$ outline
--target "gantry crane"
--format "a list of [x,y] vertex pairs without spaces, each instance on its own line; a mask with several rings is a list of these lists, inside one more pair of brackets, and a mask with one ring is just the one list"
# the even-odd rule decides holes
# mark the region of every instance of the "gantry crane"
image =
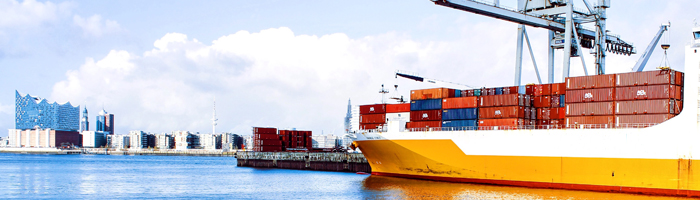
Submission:
[[[496,18],[520,24],[518,28],[518,38],[516,54],[515,79],[515,85],[520,85],[521,79],[523,42],[527,43],[536,73],[539,81],[542,82],[536,64],[525,26],[549,29],[548,62],[548,83],[554,82],[554,49],[563,49],[564,53],[563,74],[563,79],[569,76],[571,57],[580,57],[582,53],[582,48],[590,48],[595,56],[596,74],[604,74],[606,52],[627,55],[635,54],[637,49],[630,43],[626,42],[616,35],[609,34],[606,25],[606,9],[610,7],[610,0],[598,0],[598,5],[592,5],[586,0],[582,0],[588,10],[574,9],[573,0],[517,0],[518,9],[510,9],[500,5],[499,0],[488,2],[481,0],[432,0],[435,4],[473,13]],[[591,23],[595,24],[595,30],[585,29],[582,24]],[[588,75],[585,63],[581,56],[584,73]]]
[[[654,48],[658,43],[662,37],[663,33],[668,30],[671,24],[669,23],[660,25],[660,29],[650,43],[645,51],[635,65],[632,70],[632,71],[637,72],[643,71],[644,68],[646,64],[654,50]],[[670,44],[664,43],[662,45],[662,49],[667,50],[670,46]],[[667,58],[665,54],[663,59],[667,59]],[[665,61],[668,62],[667,60]]]

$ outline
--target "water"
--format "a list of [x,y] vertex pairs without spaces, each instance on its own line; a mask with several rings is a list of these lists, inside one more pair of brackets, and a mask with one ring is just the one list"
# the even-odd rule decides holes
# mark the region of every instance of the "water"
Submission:
[[237,167],[234,157],[141,156],[79,155],[38,155],[0,154],[0,198],[42,199],[47,198],[76,199],[143,199],[147,198],[186,199],[198,198],[217,199],[683,199],[683,198],[562,190],[539,189],[471,184],[438,182],[356,174],[352,173]]

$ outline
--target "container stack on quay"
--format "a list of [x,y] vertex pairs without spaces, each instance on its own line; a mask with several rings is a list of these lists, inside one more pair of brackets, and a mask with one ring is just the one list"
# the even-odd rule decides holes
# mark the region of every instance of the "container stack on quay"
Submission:
[[313,149],[312,142],[312,131],[290,130],[279,130],[279,137],[282,142],[282,148],[284,151],[295,152],[305,152]]
[[406,128],[414,130],[424,130],[428,128],[440,128],[447,127],[465,130],[521,129],[552,128],[576,128],[580,125],[611,127],[634,124],[658,124],[679,114],[682,109],[683,72],[666,69],[661,70],[615,74],[574,77],[566,78],[564,83],[541,84],[530,84],[523,86],[518,86],[461,90],[446,88],[411,90],[411,104],[377,104],[360,106],[360,129],[364,130],[381,128],[388,121],[407,121]]
[[253,151],[258,152],[282,152],[282,141],[279,137],[277,133],[277,128],[263,127],[253,127],[253,133],[254,139],[253,137],[254,142]]

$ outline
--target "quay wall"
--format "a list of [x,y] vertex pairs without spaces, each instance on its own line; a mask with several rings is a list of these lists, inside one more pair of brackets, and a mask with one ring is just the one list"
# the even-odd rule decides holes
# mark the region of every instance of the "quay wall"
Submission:
[[294,152],[245,152],[238,152],[236,157],[238,166],[243,167],[273,168],[306,170],[327,171],[350,172],[361,172],[370,173],[372,169],[362,153],[316,153]]

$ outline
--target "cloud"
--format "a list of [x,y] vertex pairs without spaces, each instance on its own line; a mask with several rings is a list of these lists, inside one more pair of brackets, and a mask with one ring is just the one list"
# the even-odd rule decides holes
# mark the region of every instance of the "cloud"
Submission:
[[47,2],[43,3],[32,0],[28,0],[21,2],[21,3],[15,0],[4,0],[0,2],[0,28],[11,28],[30,27],[34,27],[47,22],[53,22],[58,20],[63,16],[70,12],[73,6],[73,3],[66,2],[55,4],[51,2]]
[[455,71],[477,73],[479,69],[462,68],[459,64],[469,62],[457,56],[465,47],[464,43],[476,43],[478,39],[470,39],[454,44],[447,42],[420,42],[411,40],[408,36],[392,33],[353,39],[342,33],[323,35],[297,35],[289,28],[284,27],[264,30],[254,33],[243,31],[220,37],[207,45],[180,33],[169,33],[154,42],[154,49],[141,53],[113,50],[106,56],[98,60],[89,57],[79,69],[67,72],[65,80],[55,84],[51,98],[60,101],[72,101],[78,104],[86,104],[93,114],[104,104],[107,111],[116,113],[118,134],[133,129],[157,132],[167,132],[175,130],[207,131],[211,129],[210,122],[214,97],[217,101],[218,129],[240,133],[249,133],[251,126],[295,127],[329,132],[342,130],[342,119],[345,115],[348,97],[355,103],[374,103],[380,100],[377,91],[380,85],[393,81],[393,72],[397,69],[415,70],[436,67],[450,69],[461,68]]
[[100,15],[94,15],[88,18],[84,18],[78,15],[73,15],[73,24],[81,28],[85,36],[99,37],[105,34],[116,32],[120,31],[121,29],[120,25],[116,21],[110,20],[103,20]]

